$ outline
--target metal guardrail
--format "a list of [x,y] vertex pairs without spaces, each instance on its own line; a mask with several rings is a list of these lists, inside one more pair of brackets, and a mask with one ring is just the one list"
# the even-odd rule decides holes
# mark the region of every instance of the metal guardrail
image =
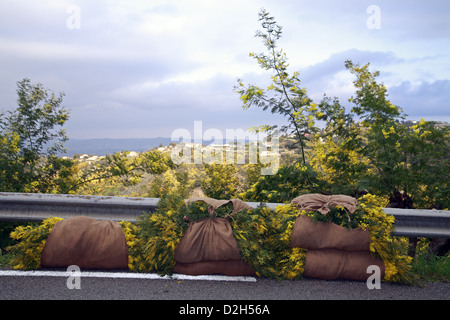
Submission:
[[[137,217],[145,213],[154,212],[159,201],[159,198],[146,198],[103,196],[79,195],[49,194],[21,193],[16,193],[0,192],[0,221],[24,221],[37,222],[49,217],[54,216],[65,218],[82,215],[91,217],[100,220],[126,221],[137,222]],[[256,207],[260,203],[254,202],[247,202],[251,207]],[[270,207],[274,208],[277,204],[266,204]]]
[[395,222],[394,224],[395,230],[393,234],[397,236],[415,237],[438,238],[450,238],[450,211],[438,210],[407,209],[384,208],[384,212],[395,217]]
[[[0,221],[40,221],[51,216],[66,218],[83,215],[102,220],[126,221],[137,222],[137,217],[145,213],[155,211],[159,198],[143,198],[98,196],[47,194],[14,193],[0,192]],[[403,209],[383,208],[386,213],[395,217],[394,230],[394,236],[440,238],[450,238],[450,212],[437,210]],[[253,207],[259,206],[259,202],[246,202]],[[280,204],[274,203],[265,203],[272,208]]]
[[119,221],[124,220],[135,222],[137,217],[143,214],[143,212],[151,212],[155,210],[159,199],[155,198],[140,198],[99,196],[77,195],[51,194],[15,193],[0,192],[0,220],[7,221],[40,221],[51,216],[59,217],[65,219],[70,217],[83,215],[102,220],[110,220]]

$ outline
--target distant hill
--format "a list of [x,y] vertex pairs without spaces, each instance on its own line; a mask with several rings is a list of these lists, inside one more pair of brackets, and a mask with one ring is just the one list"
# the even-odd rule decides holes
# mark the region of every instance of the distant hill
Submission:
[[133,151],[140,152],[149,150],[160,145],[167,146],[172,142],[170,138],[158,137],[156,138],[114,139],[109,139],[105,138],[101,139],[70,139],[65,143],[65,147],[68,149],[66,154],[61,154],[61,156],[73,157],[74,154],[85,154],[101,156],[114,153],[121,151]]
[[[59,154],[59,156],[63,156],[72,157],[76,154],[86,154],[90,155],[103,156],[107,154],[111,154],[122,151],[131,151],[142,152],[150,150],[161,145],[166,146],[173,142],[185,141],[187,140],[172,141],[171,138],[159,137],[154,138],[141,138],[119,139],[102,138],[92,139],[70,139],[63,145],[67,148],[67,152],[63,154]],[[191,142],[200,143],[207,145],[213,142],[216,143],[229,143],[224,138],[222,141],[216,140],[196,140],[192,139]],[[237,139],[236,141],[243,143],[249,142],[249,139]]]

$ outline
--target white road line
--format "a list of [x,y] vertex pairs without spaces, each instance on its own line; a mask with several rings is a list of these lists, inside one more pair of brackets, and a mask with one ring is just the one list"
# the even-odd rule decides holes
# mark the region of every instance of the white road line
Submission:
[[[174,274],[171,276],[165,275],[164,277],[154,273],[143,273],[121,272],[83,272],[79,273],[81,277],[110,278],[146,279],[188,280],[226,281],[257,282],[256,278],[247,276],[233,276],[211,275],[200,275],[196,276],[180,274]],[[65,277],[73,276],[74,274],[70,272],[60,271],[41,271],[37,270],[29,271],[7,270],[0,270],[0,276],[34,276]]]

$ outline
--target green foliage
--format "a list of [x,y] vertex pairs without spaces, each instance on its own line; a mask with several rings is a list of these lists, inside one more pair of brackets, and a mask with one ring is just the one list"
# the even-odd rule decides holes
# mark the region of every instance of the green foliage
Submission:
[[[104,156],[93,164],[77,163],[79,167],[75,181],[72,185],[72,190],[85,194],[100,194],[113,195],[118,193],[118,189],[130,187],[137,185],[145,175],[156,175],[163,174],[167,171],[176,168],[169,155],[156,150],[151,150],[136,157],[129,157],[130,152],[126,151],[118,152],[114,154]],[[159,193],[154,197],[160,197]]]
[[[326,126],[322,133],[314,138],[311,155],[311,164],[318,173],[321,180],[325,182],[325,189],[332,193],[345,193],[350,194],[365,190],[379,195],[392,196],[401,192],[410,197],[415,204],[422,208],[447,208],[449,204],[448,200],[449,144],[449,127],[440,127],[431,122],[422,121],[413,127],[409,126],[403,120],[406,116],[399,107],[392,104],[387,98],[387,88],[377,82],[378,72],[370,73],[368,64],[361,66],[350,61],[346,61],[345,65],[355,77],[356,96],[349,100],[354,104],[350,113],[346,113],[344,108],[336,97],[333,101],[325,96],[319,107],[320,111],[316,113],[317,118],[326,122]],[[362,121],[355,121],[358,116]]]
[[187,199],[196,187],[200,187],[202,172],[194,165],[186,165],[182,164],[175,169],[168,170],[161,174],[155,176],[149,185],[147,196],[151,197],[160,198],[169,194],[176,194]]
[[[195,202],[191,202],[187,204],[187,206],[180,208],[180,215],[183,215],[183,220],[188,221],[196,221],[210,217],[208,210],[210,205],[201,201],[197,201]],[[234,208],[231,202],[230,203],[223,205],[218,208],[214,209],[213,217],[221,218],[225,218],[232,214]]]
[[430,208],[443,209],[450,208],[450,192],[448,174],[450,171],[450,133],[448,127],[437,127],[434,123],[421,120],[418,124],[411,127],[402,126],[402,135],[398,142],[399,153],[403,155],[402,162],[404,168],[402,189],[410,195],[417,206],[423,208]]
[[[355,105],[352,111],[364,120],[361,123],[361,134],[364,138],[355,149],[369,162],[368,171],[366,177],[362,176],[362,180],[370,181],[369,187],[377,194],[391,195],[400,191],[413,197],[413,201],[423,206],[446,206],[441,196],[436,197],[431,194],[440,189],[446,191],[448,184],[449,160],[448,128],[444,127],[440,128],[424,121],[418,125],[411,128],[400,122],[405,116],[401,114],[401,109],[391,104],[387,99],[387,91],[383,84],[378,84],[375,80],[379,72],[369,73],[368,64],[362,67],[347,60],[346,66],[356,77],[355,83],[357,97],[350,99]],[[425,199],[430,200],[427,205]]]
[[[299,72],[289,75],[286,54],[276,46],[282,35],[282,29],[264,8],[258,15],[263,29],[255,35],[261,38],[266,49],[266,53],[250,54],[258,63],[261,68],[273,72],[270,86],[266,89],[253,85],[245,85],[240,79],[235,87],[245,110],[253,105],[285,116],[288,123],[282,131],[295,135],[302,157],[303,165],[308,165],[313,168],[322,192],[331,193],[343,193],[353,195],[365,190],[380,195],[391,195],[401,192],[412,198],[414,203],[422,207],[448,208],[449,134],[447,127],[438,127],[433,124],[423,121],[417,126],[409,127],[402,122],[406,116],[400,108],[389,101],[386,86],[378,81],[379,71],[371,72],[368,64],[361,66],[349,60],[345,61],[345,66],[354,76],[355,96],[348,100],[353,104],[349,113],[336,97],[332,100],[326,97],[317,105],[308,98],[305,89],[300,87]],[[268,178],[255,182],[245,196],[260,200],[284,199],[277,195],[280,179]],[[315,124],[316,120],[325,121],[325,127],[319,134]],[[312,133],[311,149],[309,149],[305,133]],[[263,125],[259,130],[273,130],[276,126]],[[290,187],[297,188],[299,183],[295,183]]]
[[[261,68],[272,72],[271,81],[273,82],[265,89],[259,87],[254,85],[245,85],[239,78],[238,83],[234,88],[239,95],[243,103],[243,108],[246,109],[253,105],[283,116],[287,119],[288,125],[280,127],[282,133],[294,134],[301,151],[303,164],[306,163],[305,153],[306,143],[305,133],[309,133],[315,130],[313,115],[318,108],[307,95],[306,89],[300,87],[299,72],[294,72],[291,76],[288,72],[288,66],[286,54],[282,50],[277,48],[277,42],[282,36],[282,29],[270,15],[266,10],[262,9],[259,14],[259,20],[261,23],[263,30],[256,33],[257,37],[261,38],[266,49],[267,53],[250,53],[250,56],[256,60]],[[276,129],[277,125],[263,125],[261,128],[266,131],[272,131]]]
[[64,129],[60,129],[69,118],[69,113],[62,105],[64,93],[57,95],[44,88],[42,84],[32,84],[28,78],[17,83],[18,107],[7,115],[0,113],[0,191],[15,192],[72,193],[88,190],[96,194],[103,188],[94,185],[96,181],[101,184],[108,180],[112,183],[120,183],[124,185],[135,185],[144,174],[160,174],[175,167],[169,155],[155,150],[149,151],[136,158],[131,159],[128,152],[120,152],[105,156],[103,160],[91,166],[87,166],[74,159],[60,158],[55,155],[66,150],[63,146],[67,138]]
[[290,202],[291,200],[299,195],[306,193],[314,193],[320,190],[320,181],[318,179],[317,174],[310,166],[302,165],[297,163],[280,167],[280,169],[274,175],[260,176],[258,180],[251,187],[240,194],[243,199],[249,201],[280,203]]
[[70,161],[64,161],[54,157],[58,152],[63,151],[63,144],[67,139],[64,129],[58,129],[68,120],[68,112],[61,106],[63,97],[61,92],[58,97],[40,84],[32,85],[29,79],[25,79],[17,83],[18,107],[8,115],[0,114],[0,190],[15,192],[46,192],[59,191],[61,187],[64,188],[63,175],[59,177],[58,181],[53,181],[60,171],[70,171],[73,165]]
[[152,150],[142,153],[136,160],[137,164],[136,166],[141,168],[144,171],[151,174],[161,174],[165,172],[170,169],[174,169],[175,165],[172,160],[169,154],[156,150]]
[[355,104],[351,111],[367,122],[377,124],[392,120],[396,118],[400,117],[402,110],[398,107],[392,104],[387,98],[387,89],[383,84],[379,84],[375,79],[381,74],[377,71],[371,73],[369,70],[369,63],[361,67],[359,64],[354,64],[351,60],[347,60],[345,63],[346,68],[357,77],[353,83],[356,89],[356,97],[352,97],[349,101]]
[[[38,160],[40,155],[54,155],[58,152],[63,150],[62,143],[66,141],[67,137],[64,129],[54,130],[55,128],[63,125],[68,120],[68,112],[61,106],[64,94],[60,93],[58,97],[52,92],[44,88],[42,84],[32,85],[29,79],[25,79],[17,83],[18,87],[17,93],[18,95],[18,108],[9,115],[8,122],[7,132],[15,132],[19,134],[19,139],[18,143],[19,151],[19,155],[24,158],[25,162],[33,162]],[[47,146],[48,143],[53,143],[53,145]]]
[[10,234],[11,238],[19,242],[14,245],[6,249],[15,255],[10,264],[16,269],[38,269],[41,264],[41,255],[48,237],[52,229],[57,222],[64,219],[53,217],[42,220],[42,223],[28,226],[19,226]]
[[445,256],[439,256],[432,254],[426,254],[418,255],[415,259],[413,263],[413,271],[417,276],[426,281],[437,282],[441,281],[444,282],[450,282],[450,252]]
[[16,222],[0,221],[0,250],[4,250],[8,247],[13,245],[17,243],[14,239],[10,238],[10,233],[16,228],[20,226],[24,227],[28,225],[31,225],[33,223],[25,222]]
[[8,267],[11,261],[14,257],[14,255],[10,253],[1,252],[1,249],[0,252],[0,268]]
[[238,169],[235,165],[229,164],[205,164],[205,178],[201,182],[202,189],[206,196],[217,199],[229,199],[236,198],[238,194],[240,187],[240,182],[237,176]]
[[310,159],[311,166],[313,167],[322,183],[324,192],[334,194],[338,193],[352,195],[359,189],[363,190],[367,188],[361,180],[368,170],[368,160],[358,152],[359,148],[365,143],[366,139],[363,134],[360,124],[356,121],[351,113],[346,113],[345,107],[341,104],[337,98],[331,99],[325,96],[319,105],[319,110],[316,114],[318,120],[325,121],[325,127],[321,132],[313,137]]
[[74,185],[76,185],[76,176],[78,172],[78,168],[76,162],[71,159],[56,157],[58,156],[48,156],[44,165],[40,169],[42,174],[39,183],[41,192],[47,193],[54,192],[64,194],[68,194],[74,192]]
[[301,278],[304,268],[306,253],[305,249],[289,247],[290,239],[295,219],[299,213],[298,209],[292,205],[288,205],[278,206],[274,211],[262,204],[258,208],[251,210],[244,210],[234,215],[232,223],[233,231],[235,237],[239,248],[242,259],[251,266],[258,276],[280,280],[285,279],[297,279]]

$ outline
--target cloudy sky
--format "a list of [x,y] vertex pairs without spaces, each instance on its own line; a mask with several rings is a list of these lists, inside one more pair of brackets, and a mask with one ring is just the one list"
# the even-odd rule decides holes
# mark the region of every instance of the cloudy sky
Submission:
[[170,136],[176,128],[194,129],[194,121],[202,121],[203,129],[214,128],[224,131],[228,129],[244,129],[263,124],[284,123],[281,117],[255,109],[243,110],[238,95],[232,91],[238,77],[257,86],[267,84],[270,74],[260,69],[248,54],[265,50],[259,38],[253,37],[259,28],[258,13],[263,6],[283,28],[283,37],[278,44],[287,54],[291,72],[298,71],[309,96],[318,102],[324,94],[339,97],[344,104],[353,93],[352,76],[345,70],[344,61],[349,59],[362,64],[370,62],[373,70],[381,71],[380,80],[387,86],[391,102],[403,108],[409,119],[450,120],[450,0],[411,1],[351,0],[226,0],[151,0],[145,1],[67,0],[0,0],[0,111],[12,110],[16,103],[16,82],[28,77],[34,83],[40,83],[54,91],[65,93],[64,104],[70,111],[70,118],[65,127],[70,138],[128,138]]

